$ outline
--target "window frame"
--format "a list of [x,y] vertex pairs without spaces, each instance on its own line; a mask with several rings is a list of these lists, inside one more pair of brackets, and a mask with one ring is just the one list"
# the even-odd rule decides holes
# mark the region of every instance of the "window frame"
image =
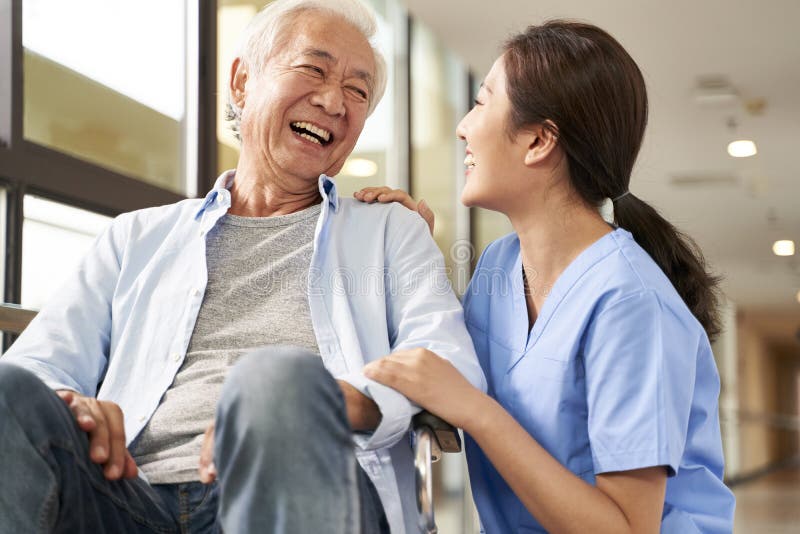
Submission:
[[[21,294],[23,200],[26,194],[32,194],[72,206],[111,216],[147,207],[177,202],[188,197],[24,139],[23,134],[23,65],[22,16],[23,0],[0,0],[0,185],[7,190],[4,295],[5,302],[19,303]],[[188,43],[187,59],[197,76],[189,81],[189,91],[195,92],[194,107],[185,111],[196,118],[196,131],[191,142],[197,148],[190,153],[197,155],[187,165],[196,168],[196,182],[189,187],[202,196],[212,185],[216,177],[216,61],[217,33],[216,28],[217,0],[185,0],[187,4],[187,33],[196,42]]]

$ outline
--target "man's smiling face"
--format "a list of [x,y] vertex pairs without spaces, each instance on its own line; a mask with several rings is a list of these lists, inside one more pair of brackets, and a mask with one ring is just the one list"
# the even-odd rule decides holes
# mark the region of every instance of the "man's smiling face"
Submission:
[[358,30],[339,16],[316,11],[307,11],[300,14],[279,34],[273,54],[256,74],[251,67],[240,65],[232,80],[232,94],[238,106],[242,109],[241,122],[242,152],[263,162],[264,166],[273,174],[315,181],[321,173],[333,176],[337,174],[352,151],[363,128],[367,115],[375,77],[375,61],[371,46]]

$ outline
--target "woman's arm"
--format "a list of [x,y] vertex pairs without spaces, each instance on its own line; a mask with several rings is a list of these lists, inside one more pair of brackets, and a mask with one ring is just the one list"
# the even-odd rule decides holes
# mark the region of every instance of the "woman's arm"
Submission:
[[666,487],[666,469],[660,466],[615,473],[596,475],[596,486],[590,485],[565,468],[543,448],[495,401],[486,395],[483,400],[464,429],[477,443],[529,512],[550,532],[580,533],[585,532],[636,533],[659,532]]
[[533,439],[495,400],[472,387],[447,361],[424,349],[416,349],[405,354],[394,354],[367,366],[364,372],[368,377],[394,388],[429,411],[463,429],[474,439],[531,514],[550,532],[640,532],[659,532],[666,487],[666,468],[656,467],[596,475],[596,487],[588,484],[565,468]]

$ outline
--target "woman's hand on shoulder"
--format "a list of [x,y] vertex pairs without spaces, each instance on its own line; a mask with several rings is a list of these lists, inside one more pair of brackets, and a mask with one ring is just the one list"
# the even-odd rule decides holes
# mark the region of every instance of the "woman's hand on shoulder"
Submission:
[[386,186],[380,187],[370,187],[364,188],[353,194],[357,200],[367,203],[377,202],[382,203],[398,202],[409,209],[416,212],[425,220],[429,227],[431,234],[433,234],[435,219],[433,212],[424,200],[417,202],[406,192],[400,189],[392,189]]

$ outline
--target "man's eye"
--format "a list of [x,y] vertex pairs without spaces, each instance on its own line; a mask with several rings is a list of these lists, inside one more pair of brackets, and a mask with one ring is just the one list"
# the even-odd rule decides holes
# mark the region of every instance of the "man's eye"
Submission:
[[365,100],[368,98],[368,94],[365,90],[358,87],[353,86],[349,86],[347,89],[360,98]]
[[300,68],[318,75],[323,75],[324,71],[319,67],[312,65],[301,65]]

